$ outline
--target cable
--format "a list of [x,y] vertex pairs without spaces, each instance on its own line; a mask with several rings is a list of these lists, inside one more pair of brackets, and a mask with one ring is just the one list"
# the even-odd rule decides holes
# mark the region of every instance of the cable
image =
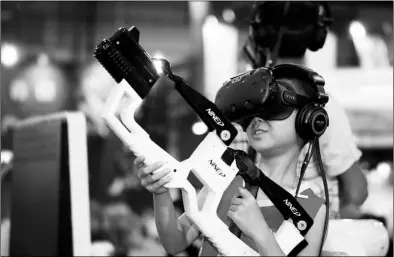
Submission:
[[305,156],[303,163],[301,168],[299,181],[297,187],[295,195],[295,198],[297,198],[301,183],[307,167],[310,161],[312,156],[313,156],[315,148],[314,147],[315,143],[315,139],[310,142],[308,150],[306,155]]
[[323,231],[323,236],[321,242],[319,253],[319,257],[321,254],[324,244],[325,239],[327,235],[329,216],[329,198],[328,187],[324,169],[321,157],[319,142],[318,138],[315,138],[315,139],[311,141],[308,150],[301,168],[300,174],[300,178],[298,183],[295,195],[295,197],[297,197],[301,183],[307,167],[313,154],[317,157],[318,164],[320,173],[321,176],[323,181],[324,191],[326,198],[325,204],[327,209],[326,210],[325,221]]
[[327,236],[328,229],[329,213],[329,206],[330,206],[328,189],[327,182],[324,169],[323,167],[323,163],[321,157],[320,150],[319,141],[317,138],[315,141],[315,146],[318,164],[319,166],[320,174],[322,178],[324,187],[324,191],[326,196],[326,213],[322,239],[320,247],[319,256],[321,256],[322,251],[326,236]]

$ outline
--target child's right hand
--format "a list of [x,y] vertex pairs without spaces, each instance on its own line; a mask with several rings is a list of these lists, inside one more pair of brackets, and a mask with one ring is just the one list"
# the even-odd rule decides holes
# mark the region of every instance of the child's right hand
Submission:
[[145,157],[141,156],[135,159],[134,163],[137,169],[137,175],[141,182],[141,185],[145,188],[150,192],[154,194],[161,194],[169,190],[163,186],[172,180],[171,176],[166,176],[172,171],[168,168],[159,170],[165,164],[162,162],[157,162],[150,165],[145,165],[144,160],[145,162]]

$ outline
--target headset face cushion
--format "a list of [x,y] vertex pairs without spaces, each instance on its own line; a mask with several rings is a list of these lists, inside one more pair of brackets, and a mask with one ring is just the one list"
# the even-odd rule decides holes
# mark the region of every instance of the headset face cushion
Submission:
[[[275,108],[269,109],[269,107],[265,110],[261,110],[260,112],[256,111],[257,112],[252,112],[250,116],[246,116],[240,120],[236,121],[243,129],[245,132],[247,127],[248,127],[250,123],[255,117],[259,117],[263,119],[268,121],[271,120],[284,120],[288,118],[294,112],[295,108],[287,105],[280,100],[282,99],[277,99],[278,102],[275,103]],[[279,87],[281,87],[287,90],[294,91],[295,91],[293,86],[289,83],[288,83],[282,81],[278,82],[277,82]]]

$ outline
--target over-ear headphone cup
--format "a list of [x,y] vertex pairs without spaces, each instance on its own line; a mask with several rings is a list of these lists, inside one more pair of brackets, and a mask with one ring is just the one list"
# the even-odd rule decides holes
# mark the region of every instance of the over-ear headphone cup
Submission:
[[324,109],[313,104],[308,104],[301,109],[297,115],[296,120],[296,131],[301,138],[306,141],[310,141],[317,137],[319,137],[324,133],[326,129],[329,124],[328,114]]
[[312,51],[316,51],[320,49],[324,46],[326,40],[327,34],[327,30],[325,27],[319,26],[312,32],[310,40],[308,40],[308,44],[307,47]]
[[306,106],[304,106],[298,113],[296,117],[296,122],[295,126],[297,134],[304,140],[308,141],[308,131],[306,131],[305,121],[306,123],[307,121],[307,119],[305,117],[308,111],[308,107]]

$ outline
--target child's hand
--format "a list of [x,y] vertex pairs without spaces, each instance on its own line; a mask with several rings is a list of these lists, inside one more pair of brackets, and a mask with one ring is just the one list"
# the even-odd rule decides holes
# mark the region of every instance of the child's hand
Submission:
[[161,162],[157,162],[151,165],[146,166],[144,162],[145,158],[141,156],[135,159],[134,164],[136,165],[138,178],[141,180],[141,185],[146,188],[150,192],[156,194],[161,194],[169,190],[163,186],[171,181],[171,176],[167,176],[171,171],[169,168],[158,170],[165,164]]
[[[256,200],[249,191],[242,187],[239,187],[238,193],[232,198],[231,203],[228,214],[227,214],[244,233],[251,237],[258,234],[266,227],[265,220],[261,212]],[[241,196],[241,198],[237,197]]]

